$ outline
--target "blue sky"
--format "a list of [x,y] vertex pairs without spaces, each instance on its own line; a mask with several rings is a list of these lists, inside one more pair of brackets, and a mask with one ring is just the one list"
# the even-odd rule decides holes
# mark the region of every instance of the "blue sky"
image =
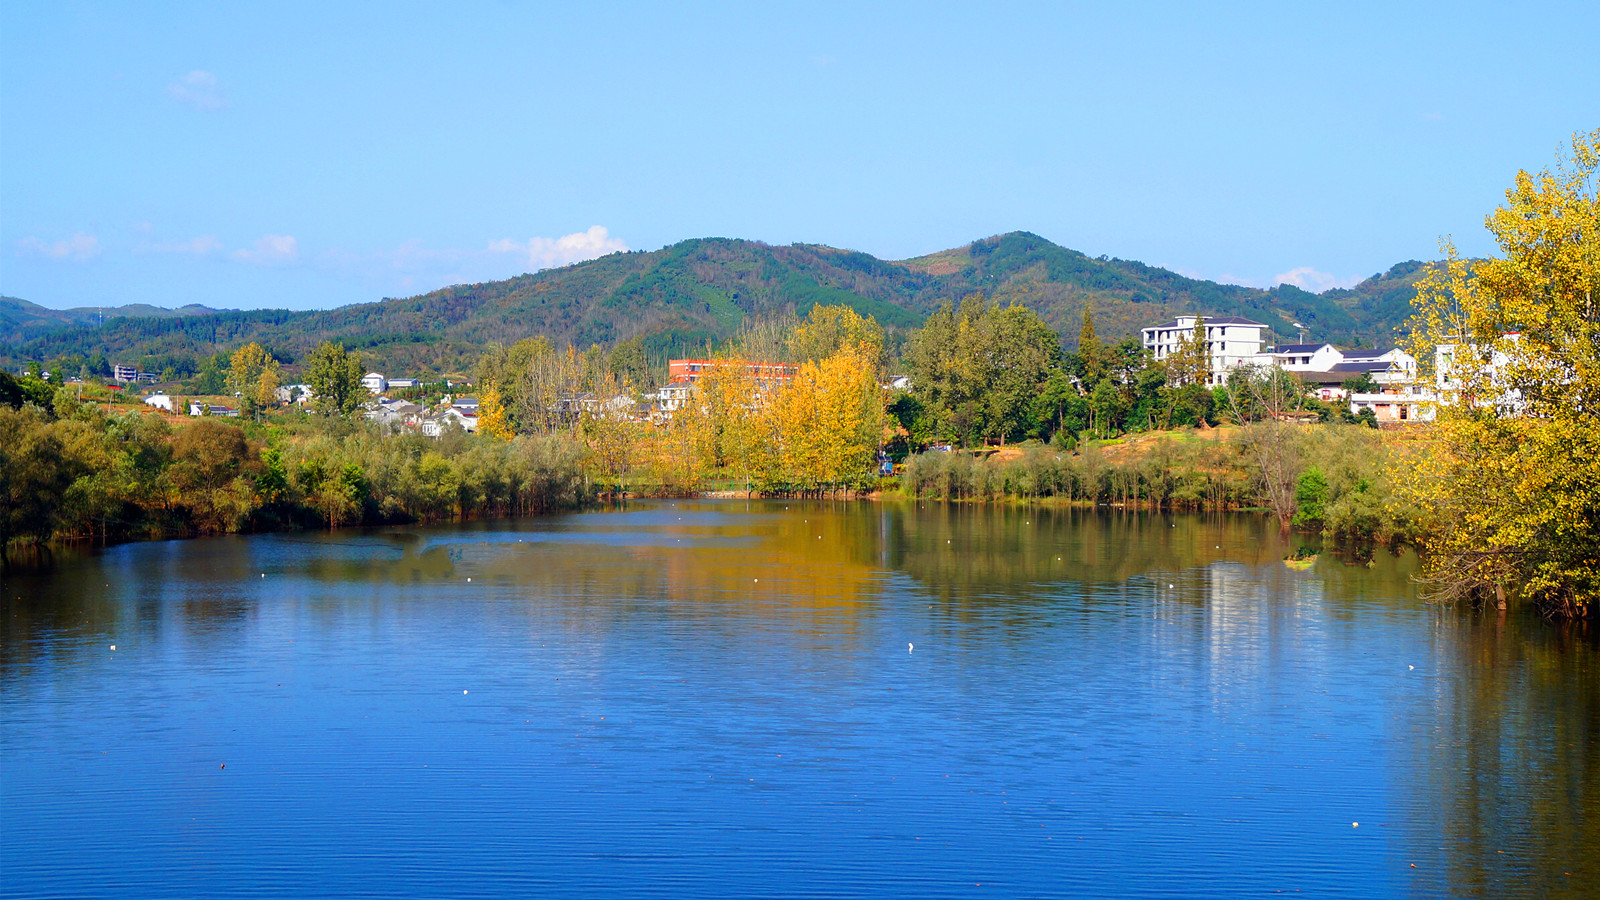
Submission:
[[751,4],[325,3],[6,3],[0,7],[0,292],[53,307],[142,304],[322,308],[511,275],[623,248],[644,250],[703,235],[823,243],[901,259],[1025,229],[1069,247],[1241,283],[1346,284],[1409,258],[1435,259],[1442,234],[1473,255],[1494,250],[1481,224],[1519,169],[1549,166],[1572,132],[1600,127],[1600,4]]

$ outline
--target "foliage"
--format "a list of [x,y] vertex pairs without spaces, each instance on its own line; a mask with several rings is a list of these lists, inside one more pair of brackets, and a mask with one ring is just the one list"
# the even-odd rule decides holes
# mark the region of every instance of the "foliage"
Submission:
[[240,397],[242,414],[258,416],[262,410],[272,407],[276,401],[276,392],[279,385],[279,363],[259,344],[252,342],[241,347],[230,356],[226,387]]
[[945,303],[908,342],[905,354],[914,392],[930,417],[935,438],[970,445],[992,439],[1000,442],[1021,440],[1035,431],[1034,400],[1060,367],[1061,353],[1057,336],[1035,313],[1021,306],[990,304],[981,295],[969,295],[958,307]]
[[304,378],[313,395],[313,405],[321,414],[333,416],[348,416],[356,411],[370,395],[364,383],[360,353],[347,351],[342,343],[324,341],[309,355]]
[[1166,360],[1169,374],[1169,383],[1178,386],[1206,383],[1210,364],[1210,355],[1207,346],[1204,317],[1197,317],[1192,330],[1181,338],[1170,357]]
[[492,378],[483,382],[478,393],[479,404],[478,431],[488,437],[505,440],[510,439],[515,433],[511,427],[503,397],[498,384]]
[[873,376],[880,375],[886,364],[883,356],[885,348],[884,331],[870,315],[864,317],[848,306],[813,305],[804,319],[795,325],[786,340],[788,360],[796,362],[825,360],[848,347],[865,347]]
[[1519,171],[1503,205],[1486,218],[1503,256],[1473,263],[1460,259],[1447,242],[1445,265],[1429,272],[1418,288],[1411,346],[1420,363],[1431,363],[1438,347],[1449,357],[1447,397],[1418,465],[1404,471],[1404,496],[1431,514],[1425,539],[1428,577],[1439,600],[1523,597],[1551,616],[1584,616],[1600,599],[1600,299],[1600,199],[1595,190],[1600,163],[1600,130],[1573,136],[1571,158],[1535,175]]
[[867,339],[843,347],[823,360],[803,362],[793,381],[776,392],[771,411],[777,442],[777,457],[782,480],[803,491],[816,491],[845,486],[859,488],[873,477],[873,464],[883,430],[883,396],[875,375],[874,348]]
[[42,542],[55,538],[109,538],[228,532],[293,525],[333,525],[520,514],[577,506],[586,501],[581,444],[565,436],[497,441],[460,434],[439,442],[418,436],[382,436],[368,424],[331,419],[305,420],[299,429],[270,423],[249,426],[276,444],[266,448],[243,428],[213,417],[170,421],[156,412],[133,411],[112,415],[62,389],[52,401],[53,413],[32,403],[18,409],[0,405],[0,428],[8,437],[0,443],[0,551],[13,542]]
[[1342,384],[1342,388],[1347,394],[1362,393],[1375,393],[1379,391],[1379,386],[1370,372],[1365,372],[1345,380]]
[[1292,517],[1293,525],[1306,526],[1323,521],[1326,515],[1325,507],[1328,497],[1328,486],[1327,481],[1321,470],[1314,466],[1308,466],[1297,476],[1295,493],[1296,511]]

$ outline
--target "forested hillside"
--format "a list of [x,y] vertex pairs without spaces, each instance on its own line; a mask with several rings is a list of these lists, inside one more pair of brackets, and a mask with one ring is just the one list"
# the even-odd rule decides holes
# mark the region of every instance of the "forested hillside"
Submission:
[[203,357],[253,340],[291,365],[322,340],[335,339],[360,350],[373,366],[394,371],[463,371],[488,343],[541,335],[582,347],[642,337],[653,356],[699,350],[733,335],[748,318],[805,312],[818,303],[848,306],[894,330],[914,327],[941,304],[976,292],[1034,309],[1072,345],[1085,307],[1092,309],[1101,337],[1116,338],[1184,312],[1247,316],[1270,325],[1276,338],[1296,337],[1292,322],[1306,326],[1308,339],[1367,344],[1392,342],[1394,328],[1404,321],[1421,263],[1403,263],[1355,288],[1314,294],[1288,286],[1262,290],[1193,279],[1134,261],[1090,257],[1019,231],[913,260],[887,261],[862,253],[815,245],[774,246],[737,239],[690,239],[656,251],[623,253],[502,281],[450,287],[427,294],[319,311],[186,311],[185,315],[120,316],[97,325],[80,317],[44,334],[37,315],[24,326],[10,325],[15,311],[5,306],[0,332],[0,360],[7,364],[79,354],[115,359]]
[[124,317],[165,317],[215,314],[221,311],[194,304],[172,310],[145,304],[136,304],[102,308],[84,307],[61,310],[51,309],[17,298],[0,296],[0,345],[23,343],[67,326],[95,326],[106,320]]

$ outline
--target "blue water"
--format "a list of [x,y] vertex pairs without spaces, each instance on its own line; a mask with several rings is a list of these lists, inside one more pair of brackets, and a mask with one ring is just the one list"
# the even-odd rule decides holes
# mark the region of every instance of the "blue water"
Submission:
[[1415,561],[1379,552],[1370,567],[1325,556],[1306,573],[1284,568],[1285,539],[1256,519],[1119,515],[935,506],[726,502],[635,504],[626,509],[516,522],[121,545],[7,573],[0,718],[0,895],[7,897],[478,897],[1255,896],[1285,892],[1328,897],[1594,896],[1598,760],[1594,639],[1424,606],[1409,578]]

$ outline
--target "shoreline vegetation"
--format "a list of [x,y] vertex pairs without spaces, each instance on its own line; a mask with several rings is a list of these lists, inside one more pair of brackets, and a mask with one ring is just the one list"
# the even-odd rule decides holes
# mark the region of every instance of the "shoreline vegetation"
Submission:
[[[437,439],[367,421],[360,354],[326,341],[296,374],[313,392],[312,410],[280,403],[281,364],[254,342],[211,360],[189,389],[239,402],[242,424],[152,412],[115,392],[0,374],[0,553],[13,545],[531,515],[633,496],[902,497],[960,502],[1043,502],[1182,511],[1264,511],[1283,528],[1313,532],[1359,559],[1379,546],[1419,548],[1432,599],[1486,606],[1526,601],[1550,617],[1583,618],[1600,608],[1600,264],[1594,178],[1600,163],[1600,132],[1574,138],[1571,164],[1533,177],[1524,172],[1489,222],[1506,259],[1444,262],[1420,280],[1410,346],[1423,380],[1444,392],[1435,421],[1381,430],[1370,413],[1315,399],[1291,372],[1240,365],[1214,385],[1204,341],[1191,339],[1159,361],[1133,337],[1101,342],[1088,304],[1073,349],[1032,310],[974,295],[944,303],[920,328],[886,327],[848,306],[817,305],[770,319],[748,319],[730,342],[707,350],[669,404],[640,336],[583,350],[537,338],[486,347],[474,371],[476,435],[449,425]],[[1345,389],[1373,391],[1366,376]]]

